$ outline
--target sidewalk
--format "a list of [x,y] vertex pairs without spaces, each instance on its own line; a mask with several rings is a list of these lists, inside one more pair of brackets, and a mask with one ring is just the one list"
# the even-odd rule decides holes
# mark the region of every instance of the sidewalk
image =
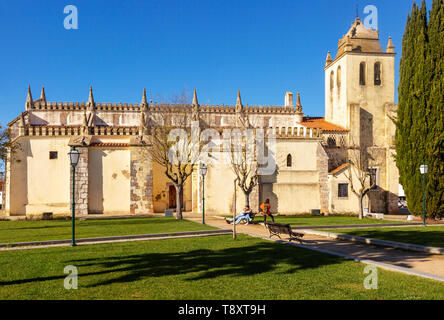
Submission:
[[[171,239],[195,237],[203,237],[223,235],[227,235],[231,234],[229,230],[204,230],[202,231],[170,232],[166,233],[135,235],[114,236],[87,238],[80,238],[76,239],[76,245],[83,245],[107,243],[119,242],[136,241],[158,240]],[[65,239],[63,240],[52,240],[28,242],[8,243],[4,243],[0,244],[0,251],[19,250],[35,249],[44,248],[66,246],[70,246],[72,239]]]
[[[430,275],[437,276],[444,282],[444,255],[436,255],[425,253],[409,251],[366,244],[362,244],[346,241],[341,241],[317,235],[309,234],[305,234],[302,247],[333,254],[367,263],[370,261],[384,265],[392,266],[394,270],[408,273],[410,272],[419,276]],[[263,225],[251,224],[247,226],[238,223],[235,230],[239,233],[245,233],[264,238],[269,238],[269,232]],[[232,230],[233,226],[227,224],[224,219],[210,217],[205,220],[208,225],[224,229]],[[189,218],[188,219],[199,223],[199,219]],[[293,245],[302,246],[296,243]],[[298,232],[303,232],[303,230],[298,230]]]

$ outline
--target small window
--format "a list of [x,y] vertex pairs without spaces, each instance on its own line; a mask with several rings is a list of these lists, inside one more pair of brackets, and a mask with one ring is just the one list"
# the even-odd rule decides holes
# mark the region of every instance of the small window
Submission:
[[362,62],[360,64],[360,74],[359,72],[360,85],[364,85],[363,86],[366,84],[365,77],[366,79],[365,72],[365,64],[366,63]]
[[58,152],[56,151],[50,151],[49,154],[49,159],[57,159],[58,157]]
[[336,139],[333,137],[328,137],[327,142],[328,147],[334,147],[338,144],[336,144]]
[[371,168],[369,169],[370,181],[370,186],[374,184],[373,188],[371,189],[375,189],[377,188],[378,180],[377,176],[378,172],[378,169],[376,168]]
[[338,197],[340,198],[344,198],[348,197],[348,183],[339,183],[338,186]]
[[[338,89],[339,89],[340,89],[341,85],[341,67],[339,66],[337,70],[337,81],[336,81]],[[339,94],[339,90],[338,91]]]
[[292,165],[292,158],[291,154],[288,154],[287,157],[287,167],[291,167]]
[[381,66],[380,62],[376,62],[374,66],[374,85],[376,86],[380,86],[381,84]]

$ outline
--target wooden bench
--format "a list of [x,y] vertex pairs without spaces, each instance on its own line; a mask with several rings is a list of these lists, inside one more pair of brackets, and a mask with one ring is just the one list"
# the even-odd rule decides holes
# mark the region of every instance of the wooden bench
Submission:
[[290,225],[288,224],[271,223],[265,222],[265,226],[266,226],[270,233],[270,238],[273,236],[278,236],[281,240],[280,234],[285,234],[289,236],[289,240],[290,242],[293,240],[298,240],[301,244],[302,242],[301,238],[305,235],[301,233],[299,233],[293,232]]

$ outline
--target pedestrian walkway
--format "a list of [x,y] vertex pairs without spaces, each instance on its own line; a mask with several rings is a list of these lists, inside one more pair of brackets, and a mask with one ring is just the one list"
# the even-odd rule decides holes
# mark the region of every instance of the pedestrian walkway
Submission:
[[[232,234],[227,230],[205,230],[201,231],[174,232],[155,234],[133,235],[88,238],[82,238],[76,239],[76,245],[82,245],[95,244],[119,242],[135,241],[158,240],[171,239],[195,237],[203,237]],[[66,239],[62,240],[55,240],[14,243],[8,243],[0,244],[0,251],[34,249],[54,247],[67,246],[71,246],[71,239]]]
[[[392,270],[408,273],[444,281],[444,255],[436,255],[377,246],[333,239],[318,235],[309,234],[305,234],[303,240],[303,245],[295,243],[294,245],[304,247],[308,249],[316,250],[367,263],[372,262],[380,266],[393,266]],[[269,232],[263,225],[255,224],[244,225],[239,223],[236,227],[237,232],[244,233],[254,236],[265,238],[269,238]],[[226,223],[224,219],[210,217],[206,219],[206,223],[211,226],[232,230],[233,226]],[[189,217],[190,220],[198,222],[200,221]],[[298,230],[298,232],[303,232],[303,230]]]

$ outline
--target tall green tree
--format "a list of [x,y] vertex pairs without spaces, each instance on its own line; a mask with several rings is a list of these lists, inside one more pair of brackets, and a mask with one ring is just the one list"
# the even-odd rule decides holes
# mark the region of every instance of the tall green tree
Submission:
[[432,4],[428,27],[428,52],[426,68],[428,68],[428,95],[426,115],[427,126],[426,161],[429,167],[429,174],[427,175],[426,202],[427,213],[431,216],[441,217],[444,216],[444,125],[443,117],[444,101],[444,0],[435,0]]
[[[422,211],[422,177],[418,167],[423,163],[429,164],[429,170],[427,188],[427,214],[431,217],[438,217],[444,214],[439,208],[442,204],[442,191],[439,192],[440,178],[439,169],[442,165],[440,143],[442,147],[442,116],[440,112],[443,103],[436,97],[443,95],[442,86],[442,80],[437,81],[437,63],[442,67],[443,59],[434,51],[441,50],[442,41],[435,33],[435,29],[442,38],[442,21],[435,21],[442,18],[442,6],[443,0],[435,0],[433,4],[434,8],[432,15],[436,15],[433,19],[433,32],[431,15],[430,26],[427,21],[427,12],[425,0],[423,0],[420,8],[414,3],[411,14],[408,18],[402,44],[402,55],[400,67],[399,100],[396,124],[396,161],[400,176],[400,181],[405,190],[409,211],[419,215]],[[429,40],[432,34],[434,41]],[[437,48],[431,48],[436,44]]]

